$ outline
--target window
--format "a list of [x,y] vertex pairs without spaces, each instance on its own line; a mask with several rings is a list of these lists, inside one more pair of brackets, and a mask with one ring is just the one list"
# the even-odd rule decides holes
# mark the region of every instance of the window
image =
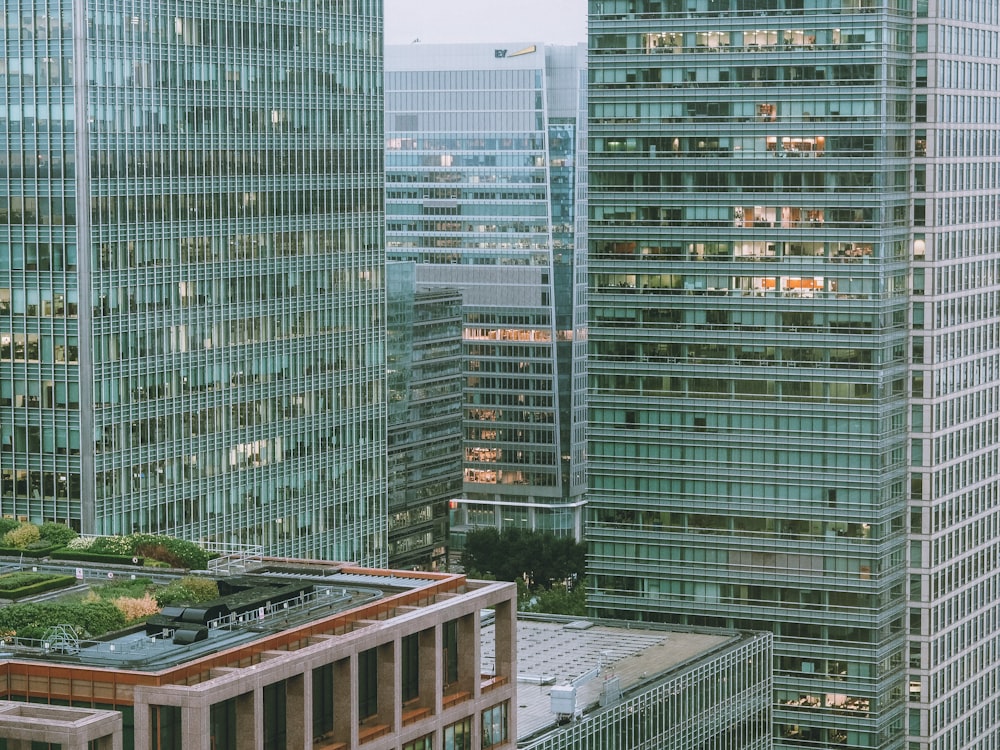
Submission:
[[471,735],[471,716],[444,728],[444,750],[471,750],[472,746]]
[[404,702],[417,698],[419,693],[419,634],[412,634],[402,638],[402,698]]
[[327,664],[312,670],[313,718],[313,737],[321,737],[333,730],[334,695],[333,690],[333,680],[334,664]]
[[377,648],[373,648],[362,652],[358,656],[358,692],[359,718],[364,719],[378,713],[378,669]]
[[508,738],[508,705],[506,701],[482,712],[482,748],[488,748],[505,743]]
[[458,620],[453,620],[445,623],[442,627],[442,634],[443,644],[442,649],[443,671],[445,684],[450,684],[458,681]]
[[433,735],[427,735],[416,740],[403,744],[402,750],[432,750],[433,748],[432,742],[433,738]]
[[286,680],[263,686],[263,744],[264,750],[282,750],[286,747],[287,723],[286,719],[287,687]]
[[152,750],[181,750],[181,708],[176,706],[150,705]]
[[210,743],[213,750],[236,750],[237,724],[236,699],[233,698],[211,706],[210,713]]

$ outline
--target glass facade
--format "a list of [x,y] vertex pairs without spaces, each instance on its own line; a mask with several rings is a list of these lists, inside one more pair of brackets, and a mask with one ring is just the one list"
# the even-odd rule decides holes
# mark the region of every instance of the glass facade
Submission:
[[6,100],[0,115],[0,513],[35,520],[59,520],[92,533],[165,532],[205,542],[259,545],[276,554],[385,563],[385,457],[382,207],[381,4],[370,0],[176,4],[14,0],[0,18],[0,83]]
[[574,349],[578,310],[573,285],[578,188],[576,158],[583,47],[549,48],[529,45],[500,49],[484,45],[412,45],[386,49],[386,172],[387,252],[391,259],[416,261],[419,284],[461,288],[464,302],[464,353],[466,364],[464,431],[464,490],[456,500],[452,538],[475,526],[534,528],[579,537],[582,530],[583,446],[581,429],[574,430],[573,389],[578,386],[583,351]]
[[1000,733],[1000,696],[994,686],[1000,657],[993,645],[998,637],[997,533],[1000,474],[997,430],[1000,322],[996,293],[1000,284],[1000,94],[1000,5],[994,2],[919,0],[914,5],[914,106],[912,139],[914,216],[911,287],[910,537],[909,750],[983,750],[996,747]]
[[458,289],[417,289],[414,263],[394,262],[387,264],[388,300],[387,308],[388,456],[388,556],[390,568],[442,569],[447,561],[449,502],[462,492],[462,396],[464,373],[462,354],[462,299]]
[[590,7],[589,347],[590,411],[588,526],[592,608],[599,614],[673,623],[774,630],[775,636],[775,744],[779,747],[903,748],[906,740],[906,524],[909,398],[909,271],[918,206],[911,188],[914,123],[921,106],[913,91],[913,9],[909,0],[592,0]]

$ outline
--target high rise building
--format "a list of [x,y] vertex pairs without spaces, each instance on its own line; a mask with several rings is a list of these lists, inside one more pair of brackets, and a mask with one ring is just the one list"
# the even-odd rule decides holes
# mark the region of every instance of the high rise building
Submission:
[[88,533],[164,532],[201,541],[261,545],[276,554],[385,563],[385,456],[382,209],[381,4],[370,0],[234,3],[217,1],[181,6],[146,1],[115,3],[55,1],[9,3],[0,25],[0,79],[5,92],[0,121],[0,510],[5,516],[64,521]]
[[583,328],[582,286],[573,276],[578,195],[576,161],[584,62],[584,47],[547,47],[538,44],[492,45],[412,45],[386,48],[386,150],[387,252],[390,259],[415,261],[420,285],[457,287],[463,291],[466,368],[464,430],[464,492],[456,498],[451,538],[461,540],[463,531],[474,527],[529,528],[579,537],[582,530],[584,436],[581,404],[583,351],[574,332]]
[[393,568],[443,569],[447,562],[450,500],[461,495],[463,476],[462,417],[464,372],[462,352],[462,299],[459,290],[441,287],[430,289],[416,287],[414,262],[391,262],[386,265],[387,307],[388,472],[388,558]]
[[591,412],[589,522],[594,611],[652,621],[773,629],[775,638],[775,743],[780,747],[995,748],[998,735],[996,675],[997,370],[998,200],[997,157],[997,5],[973,0],[594,0],[590,2],[590,214],[589,235]]

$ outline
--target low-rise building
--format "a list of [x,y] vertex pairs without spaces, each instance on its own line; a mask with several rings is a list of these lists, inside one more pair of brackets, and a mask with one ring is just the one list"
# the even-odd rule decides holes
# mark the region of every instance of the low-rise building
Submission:
[[[765,750],[771,748],[772,634],[713,630],[662,629],[655,626],[630,627],[625,623],[521,615],[518,624],[517,738],[519,750],[643,750],[691,750],[696,747],[717,750]],[[489,624],[484,628],[483,672],[490,671],[495,632]]]
[[[20,712],[0,708],[0,739],[57,742],[67,749],[97,738],[100,750],[151,748],[168,750],[249,750],[253,748],[313,748],[327,750],[429,750],[443,748],[470,750],[512,747],[515,722],[516,588],[512,583],[470,581],[464,575],[376,570],[323,562],[264,559],[249,572],[219,577],[221,599],[196,606],[167,608],[143,626],[104,641],[80,641],[68,636],[34,642],[10,641],[0,664],[0,698],[26,705]],[[121,729],[90,737],[85,721],[77,735],[53,734],[85,716],[78,709],[106,709],[120,714]],[[482,618],[488,619],[497,645],[491,653],[489,673],[480,671]],[[29,703],[72,707],[61,719]]]

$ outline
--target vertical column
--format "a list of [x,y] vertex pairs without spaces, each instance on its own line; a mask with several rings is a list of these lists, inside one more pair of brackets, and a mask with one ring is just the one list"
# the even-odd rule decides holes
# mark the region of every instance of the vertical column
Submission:
[[[188,705],[183,706],[181,718],[181,729],[183,740],[183,747],[187,750],[210,750],[210,737],[211,733],[210,726],[210,705]],[[147,730],[146,738],[153,741],[148,732],[149,723],[148,708],[147,704],[143,712],[138,705],[135,711],[135,720],[138,728],[140,713],[145,714]],[[142,736],[136,733],[136,738]]]
[[396,657],[399,652],[396,647],[397,641],[382,644],[377,647],[377,658],[378,702],[377,723],[395,726],[396,707],[401,705],[401,693],[400,666]]
[[[445,677],[443,665],[443,623],[437,622],[433,629],[433,674],[429,677],[434,680],[433,691],[433,699],[432,710],[435,715],[439,715],[442,710],[442,703]],[[425,668],[421,670],[423,672]]]
[[439,712],[438,699],[442,691],[441,683],[440,628],[430,628],[420,632],[418,636],[419,652],[419,685],[418,706],[430,708],[433,713]]
[[[348,714],[348,736],[351,747],[358,747],[358,727],[361,723],[361,710],[358,704],[358,657],[357,652],[353,653],[348,661],[348,680],[347,685],[349,686],[347,691],[350,696],[351,708],[350,714]],[[338,719],[334,715],[334,723]]]
[[290,750],[305,747],[312,747],[312,680],[301,674],[289,677],[286,681],[287,689],[286,712],[286,747]]
[[[142,747],[147,744],[150,748],[154,746],[154,741],[151,735],[151,706],[146,702],[141,700],[137,694],[133,708],[134,724],[133,735],[136,747]],[[184,719],[182,713],[182,729],[184,725]]]
[[257,738],[263,738],[263,705],[262,692],[258,685],[253,691],[239,695],[236,700],[237,729],[236,727],[237,750],[256,750]]
[[334,704],[332,737],[335,742],[351,742],[351,728],[357,724],[356,698],[354,693],[350,670],[350,661],[345,658],[334,663],[333,686]]
[[481,671],[480,662],[481,646],[477,611],[461,617],[458,621],[458,680],[461,690],[468,692],[470,697],[478,696]]
[[516,662],[516,611],[509,600],[497,604],[494,609],[495,615],[495,673],[497,677],[505,677],[509,683],[513,683],[516,677],[514,673],[514,666]]

